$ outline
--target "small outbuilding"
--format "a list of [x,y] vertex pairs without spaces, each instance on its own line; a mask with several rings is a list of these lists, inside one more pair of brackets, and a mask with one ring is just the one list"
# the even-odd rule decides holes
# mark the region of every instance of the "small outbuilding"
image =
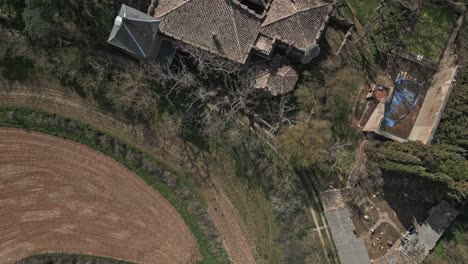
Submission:
[[299,76],[295,69],[288,65],[286,65],[275,69],[271,69],[265,70],[260,71],[257,77],[255,86],[256,88],[266,90],[274,96],[285,94],[293,90],[299,78]]
[[158,34],[160,20],[155,18],[135,9],[125,5],[122,5],[119,13],[115,20],[114,25],[108,40],[108,43],[118,48],[123,50],[138,60],[152,60],[156,58],[161,42],[161,38]]

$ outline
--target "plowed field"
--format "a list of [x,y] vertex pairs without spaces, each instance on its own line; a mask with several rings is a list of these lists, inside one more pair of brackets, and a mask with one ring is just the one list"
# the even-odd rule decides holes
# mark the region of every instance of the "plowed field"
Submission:
[[140,263],[192,263],[198,259],[196,243],[190,231],[173,206],[159,193],[141,179],[110,158],[85,146],[52,136],[15,129],[0,129],[0,263],[10,263],[29,255],[37,253],[52,252],[80,253],[122,259]]

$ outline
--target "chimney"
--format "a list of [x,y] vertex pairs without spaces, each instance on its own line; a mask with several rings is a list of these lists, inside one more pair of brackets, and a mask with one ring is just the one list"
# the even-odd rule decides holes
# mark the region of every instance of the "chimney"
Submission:
[[224,52],[222,48],[221,43],[219,39],[218,34],[216,32],[212,32],[212,39],[219,53],[224,54]]
[[219,43],[218,34],[216,32],[212,32],[212,36],[213,42],[216,43],[214,44]]

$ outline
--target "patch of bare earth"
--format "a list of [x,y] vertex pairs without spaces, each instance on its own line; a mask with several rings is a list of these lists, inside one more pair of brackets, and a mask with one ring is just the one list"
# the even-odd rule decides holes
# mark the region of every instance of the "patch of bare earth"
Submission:
[[174,207],[159,193],[141,179],[110,158],[85,146],[52,136],[15,129],[0,129],[0,254],[2,263],[10,263],[32,254],[50,252],[80,253],[122,259],[140,263],[192,263],[199,259],[196,242],[190,231]]
[[[164,140],[158,138],[153,134],[152,139],[158,141],[159,145],[148,144],[144,129],[141,125],[132,123],[123,117],[103,112],[93,105],[74,94],[66,94],[60,91],[60,87],[46,88],[41,85],[40,89],[31,89],[30,87],[16,86],[6,91],[0,90],[0,104],[12,106],[21,106],[59,114],[66,117],[78,120],[130,144],[158,159],[167,161],[174,160],[181,164],[186,164],[189,171],[192,171],[183,147],[173,141],[167,147]],[[230,260],[235,264],[254,263],[254,251],[249,244],[242,221],[237,210],[224,193],[219,185],[214,184],[213,186],[204,188],[204,192],[207,202],[209,216],[221,238]],[[170,166],[177,166],[177,162],[171,162]],[[161,144],[166,146],[162,151]]]
[[368,252],[371,259],[377,259],[382,257],[390,250],[394,243],[400,238],[400,234],[391,224],[387,222],[383,222],[376,228],[374,234],[370,235],[368,239],[365,240],[365,244]]

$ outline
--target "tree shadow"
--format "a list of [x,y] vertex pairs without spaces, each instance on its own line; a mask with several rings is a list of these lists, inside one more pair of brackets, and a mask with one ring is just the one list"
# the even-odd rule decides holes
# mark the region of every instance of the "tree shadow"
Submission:
[[405,228],[407,229],[416,223],[419,224],[423,223],[427,218],[429,210],[442,198],[435,195],[431,197],[428,192],[435,191],[439,188],[418,179],[411,179],[392,175],[384,176],[384,187],[383,185],[384,198],[395,213],[397,217]]
[[29,79],[33,75],[34,71],[34,65],[33,61],[27,58],[20,56],[11,56],[7,54],[5,57],[0,60],[0,72],[1,76],[5,78],[8,82],[13,83],[17,81],[19,82],[23,82]]

